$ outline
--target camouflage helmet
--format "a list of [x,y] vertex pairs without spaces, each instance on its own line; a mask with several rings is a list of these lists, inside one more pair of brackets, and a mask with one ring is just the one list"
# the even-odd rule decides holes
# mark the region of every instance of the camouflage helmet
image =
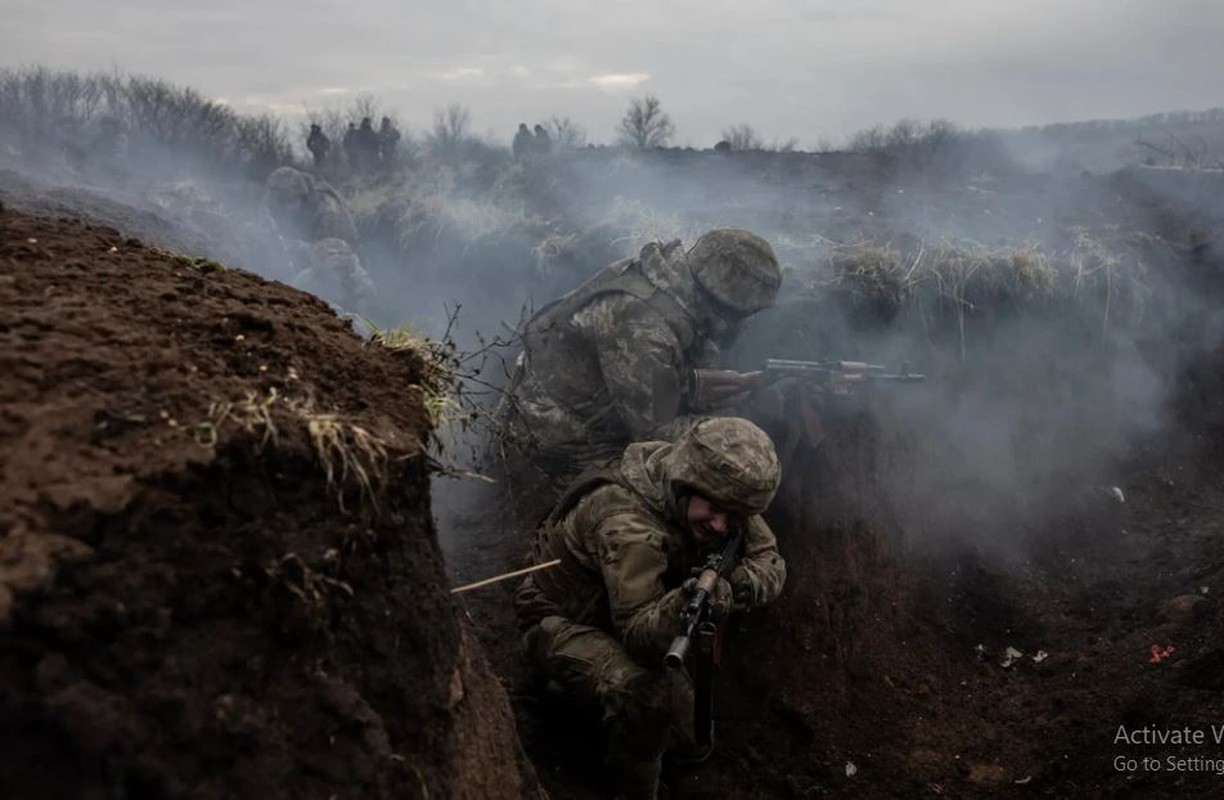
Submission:
[[664,471],[674,496],[696,492],[727,512],[744,516],[762,513],[772,500],[780,481],[780,464],[771,440],[765,432],[747,419],[729,417],[715,417],[700,421],[678,440],[665,459]]
[[280,167],[273,171],[269,176],[266,182],[267,199],[270,204],[292,206],[305,200],[314,189],[314,178],[308,174],[291,167]]
[[721,305],[740,314],[750,314],[772,306],[781,282],[781,270],[771,246],[761,237],[742,229],[725,228],[710,231],[701,236],[688,253],[690,268],[697,282]]

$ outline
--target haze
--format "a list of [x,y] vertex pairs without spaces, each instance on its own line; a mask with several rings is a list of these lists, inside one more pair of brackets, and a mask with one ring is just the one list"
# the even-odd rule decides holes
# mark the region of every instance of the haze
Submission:
[[474,130],[507,142],[520,121],[536,122],[557,114],[585,126],[592,142],[609,142],[631,95],[656,94],[677,125],[676,144],[709,147],[729,124],[750,123],[765,140],[797,138],[801,147],[839,141],[856,130],[902,117],[949,118],[965,127],[1005,127],[1057,121],[1129,117],[1157,111],[1224,106],[1224,4],[1203,0],[1041,0],[1019,3],[996,0],[870,1],[726,0],[596,3],[585,0],[520,0],[514,3],[299,0],[215,0],[209,8],[182,8],[155,0],[8,0],[0,44],[6,67],[39,64],[61,69],[117,69],[187,84],[242,111],[270,111],[288,117],[346,104],[359,95],[372,94],[413,129],[428,125],[436,110],[453,102],[469,107]]

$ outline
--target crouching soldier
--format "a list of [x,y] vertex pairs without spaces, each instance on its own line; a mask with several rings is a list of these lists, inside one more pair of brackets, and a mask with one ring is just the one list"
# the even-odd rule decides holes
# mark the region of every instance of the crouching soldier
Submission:
[[[748,317],[773,306],[783,276],[771,246],[761,237],[741,229],[716,229],[703,234],[687,252],[679,242],[647,244],[636,257],[611,264],[576,289],[542,309],[523,326],[523,350],[504,408],[511,440],[522,444],[532,464],[546,474],[554,489],[560,491],[585,469],[618,456],[631,441],[673,439],[700,415],[727,414],[694,392],[693,370],[718,368],[721,345],[731,340]],[[737,373],[726,373],[733,382]]]
[[709,753],[697,751],[685,728],[693,713],[692,694],[685,672],[664,669],[664,658],[675,638],[686,630],[686,610],[698,586],[692,575],[709,554],[728,550],[727,542],[741,542],[734,566],[709,591],[709,611],[715,617],[773,602],[782,589],[787,571],[773,535],[760,515],[772,500],[780,480],[779,463],[771,441],[764,432],[746,419],[723,417],[699,421],[675,442],[640,442],[629,445],[619,461],[579,476],[538,530],[532,553],[538,562],[560,559],[559,566],[531,574],[520,587],[514,600],[525,647],[532,664],[574,698],[600,709],[607,738],[607,766],[623,798],[656,798],[663,752],[672,748],[697,761]]

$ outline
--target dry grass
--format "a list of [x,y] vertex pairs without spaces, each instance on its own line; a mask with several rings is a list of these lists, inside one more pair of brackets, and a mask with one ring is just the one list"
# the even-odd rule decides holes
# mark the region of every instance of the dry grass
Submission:
[[618,196],[613,200],[609,221],[613,226],[626,229],[629,233],[615,244],[626,244],[634,253],[649,242],[667,242],[678,239],[689,246],[707,230],[718,225],[710,224],[698,227],[684,222],[678,215],[661,212],[641,201]]
[[574,234],[551,233],[544,238],[532,249],[532,253],[536,260],[537,273],[542,276],[548,275],[551,271],[553,262],[560,257],[568,254],[579,237]]
[[375,434],[334,414],[313,413],[303,409],[300,414],[306,425],[315,454],[322,466],[329,486],[336,490],[342,511],[344,509],[344,487],[355,481],[365,499],[377,510],[377,499],[385,482],[390,460],[387,443]]
[[[421,374],[418,382],[405,386],[406,402],[419,404],[427,413],[431,429],[431,440],[439,454],[458,451],[464,443],[466,433],[478,418],[488,413],[482,405],[466,395],[462,358],[449,334],[438,340],[421,336],[408,323],[394,329],[375,329],[369,342],[393,350],[413,350],[421,356]],[[466,474],[464,470],[448,466],[440,461],[431,461],[431,468],[450,474]]]
[[448,236],[471,244],[517,231],[532,231],[543,227],[543,220],[529,213],[518,193],[508,190],[494,191],[472,196],[458,189],[464,177],[453,168],[433,164],[430,168],[408,174],[400,184],[360,184],[347,195],[346,200],[359,228],[367,228],[371,221],[384,214],[391,213],[398,246],[406,251],[414,240],[424,237],[438,238]]
[[445,427],[458,419],[462,411],[455,392],[459,379],[454,344],[446,340],[438,341],[423,336],[407,322],[396,328],[381,329],[366,320],[373,330],[370,339],[371,343],[393,351],[414,350],[422,356],[422,375],[419,382],[406,388],[423,406],[435,431]]
[[1078,304],[1086,310],[1102,305],[1102,334],[1107,333],[1121,287],[1141,312],[1144,274],[1141,263],[1112,238],[1076,229],[1070,249],[1052,254],[1034,245],[989,248],[975,242],[948,240],[923,244],[906,253],[891,244],[866,241],[830,245],[831,284],[849,290],[883,307],[890,313],[914,313],[925,327],[936,316],[949,313],[960,331],[963,358],[966,315],[1006,307],[1017,308],[1036,303],[1061,302]]
[[910,272],[903,264],[901,252],[890,244],[873,244],[866,241],[851,244],[834,246],[831,252],[831,261],[836,283],[851,289],[872,301],[884,303],[890,309],[895,310],[901,307],[910,289]]
[[336,493],[342,510],[347,510],[344,505],[344,491],[349,488],[357,489],[364,502],[377,511],[379,497],[385,485],[389,467],[395,456],[410,457],[415,453],[397,453],[387,440],[366,428],[335,413],[318,411],[310,398],[289,398],[273,388],[264,395],[251,391],[240,401],[217,401],[210,405],[208,419],[195,426],[196,441],[202,446],[212,448],[217,446],[228,429],[239,431],[255,439],[258,453],[270,446],[280,446],[291,431],[304,432],[312,452],[322,469],[328,484]]

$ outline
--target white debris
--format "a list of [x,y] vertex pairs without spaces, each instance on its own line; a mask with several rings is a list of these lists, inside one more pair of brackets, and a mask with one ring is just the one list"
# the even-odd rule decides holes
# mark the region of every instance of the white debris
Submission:
[[846,777],[853,777],[858,772],[857,766],[853,763],[847,760],[845,767],[845,771]]
[[1126,503],[1125,496],[1121,488],[1116,486],[1113,486],[1109,488],[1112,495],[1121,505]]
[[1019,785],[1025,785],[1031,782],[1033,776],[1029,775],[1021,779],[1014,780],[1014,784]]
[[1012,666],[1015,662],[1017,660],[1023,657],[1024,653],[1009,645],[1004,652],[1004,657],[1000,664],[1001,667],[1008,668]]
[[1204,585],[1199,587],[1199,592],[1204,595],[1209,594],[1210,590],[1209,586]]
[[1049,655],[1046,651],[1042,650],[1038,650],[1037,653],[1032,656],[1032,660],[1036,663],[1040,663],[1047,659]]

